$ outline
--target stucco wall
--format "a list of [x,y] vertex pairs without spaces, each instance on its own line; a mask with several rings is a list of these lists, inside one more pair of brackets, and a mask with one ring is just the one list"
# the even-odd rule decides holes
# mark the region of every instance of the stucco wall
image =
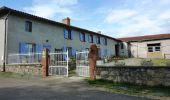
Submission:
[[[162,56],[162,58],[164,58],[164,54],[170,54],[170,39],[166,39],[164,40],[156,40],[152,41],[138,42],[132,42],[131,45],[131,50],[132,54],[134,57],[147,58],[147,44],[157,43],[161,43],[161,52],[160,52]],[[167,56],[165,57],[170,59],[170,55],[165,55]]]
[[0,19],[0,38],[1,36],[0,43],[1,48],[0,51],[0,65],[4,64],[3,63],[3,59],[2,61],[4,54],[4,44],[5,30],[5,20],[4,19]]
[[[32,19],[20,17],[14,16],[10,16],[9,19],[9,23],[8,40],[8,53],[18,53],[19,43],[20,41],[24,41],[30,43],[36,43],[41,44],[45,43],[46,40],[49,40],[49,44],[53,47],[51,48],[52,52],[53,52],[55,48],[60,49],[64,47],[62,46],[72,47],[78,50],[79,50],[82,48],[89,48],[91,44],[92,43],[86,42],[81,42],[79,38],[79,31],[73,30],[72,29],[73,36],[73,40],[70,40],[64,39],[63,33],[64,27],[59,26],[52,24],[47,23],[38,21]],[[98,45],[101,49],[107,48],[107,51],[108,55],[115,55],[115,47],[116,41],[109,39],[107,39],[107,46],[103,45],[104,44]],[[28,20],[32,22],[32,32],[26,32],[25,29],[25,21],[27,21]],[[88,34],[90,33],[85,33]]]

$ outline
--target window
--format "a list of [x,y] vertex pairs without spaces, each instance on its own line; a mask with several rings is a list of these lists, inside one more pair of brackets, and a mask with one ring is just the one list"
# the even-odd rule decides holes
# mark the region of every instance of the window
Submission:
[[148,48],[148,52],[157,52],[161,51],[160,44],[161,43],[157,43],[153,44],[147,44]]
[[156,46],[155,49],[155,51],[160,51],[160,46]]
[[28,21],[26,21],[25,24],[25,31],[28,32],[32,32],[32,22]]
[[80,35],[80,41],[85,42],[85,33],[80,33],[79,37]]
[[26,55],[28,53],[35,53],[35,44],[31,43],[26,43],[25,47],[25,51]]
[[125,44],[121,43],[121,49],[124,49],[124,45]]
[[97,36],[96,39],[96,43],[99,44],[100,44],[100,36]]
[[148,52],[153,52],[153,47],[149,46],[151,47],[148,47]]
[[89,42],[92,43],[93,43],[93,35],[89,35],[88,39],[89,37]]
[[106,45],[107,45],[107,38],[103,38],[103,44]]
[[64,29],[64,38],[67,39],[72,39],[72,34],[70,29]]

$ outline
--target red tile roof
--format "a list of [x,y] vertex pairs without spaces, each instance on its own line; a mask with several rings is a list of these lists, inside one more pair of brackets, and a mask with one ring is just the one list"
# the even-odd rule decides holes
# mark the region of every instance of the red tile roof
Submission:
[[150,35],[140,36],[132,37],[118,38],[120,40],[124,42],[137,41],[144,41],[157,40],[166,39],[170,39],[170,33],[165,33],[167,34],[162,34]]

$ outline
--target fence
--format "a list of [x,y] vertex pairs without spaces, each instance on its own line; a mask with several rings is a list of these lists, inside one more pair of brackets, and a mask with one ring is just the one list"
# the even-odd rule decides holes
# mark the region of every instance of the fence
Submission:
[[9,54],[7,58],[7,64],[37,64],[41,62],[41,55],[43,54],[39,53],[30,53],[28,54]]
[[53,53],[49,53],[50,58],[49,59],[49,75],[55,75],[68,76],[68,51],[66,52],[61,52]]
[[89,51],[83,51],[81,52],[76,52],[76,72],[78,76],[88,77],[89,75],[89,68],[88,55]]

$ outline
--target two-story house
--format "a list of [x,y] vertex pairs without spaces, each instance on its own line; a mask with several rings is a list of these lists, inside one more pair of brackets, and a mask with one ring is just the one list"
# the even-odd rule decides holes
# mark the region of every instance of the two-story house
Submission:
[[68,50],[69,52],[69,56],[73,56],[74,58],[76,50],[81,51],[89,48],[91,44],[96,44],[98,47],[100,55],[101,58],[105,56],[117,55],[116,54],[116,52],[115,45],[120,41],[116,39],[115,38],[104,35],[100,33],[77,27],[70,25],[70,19],[68,18],[63,19],[62,23],[54,21],[40,17],[23,12],[15,10],[10,8],[5,7],[1,7],[3,8],[0,8],[0,47],[1,45],[0,53],[0,57],[2,58],[0,63],[1,65],[4,61],[6,64],[8,55],[14,53],[39,53],[41,52],[43,48],[48,48],[50,52],[64,51]]

